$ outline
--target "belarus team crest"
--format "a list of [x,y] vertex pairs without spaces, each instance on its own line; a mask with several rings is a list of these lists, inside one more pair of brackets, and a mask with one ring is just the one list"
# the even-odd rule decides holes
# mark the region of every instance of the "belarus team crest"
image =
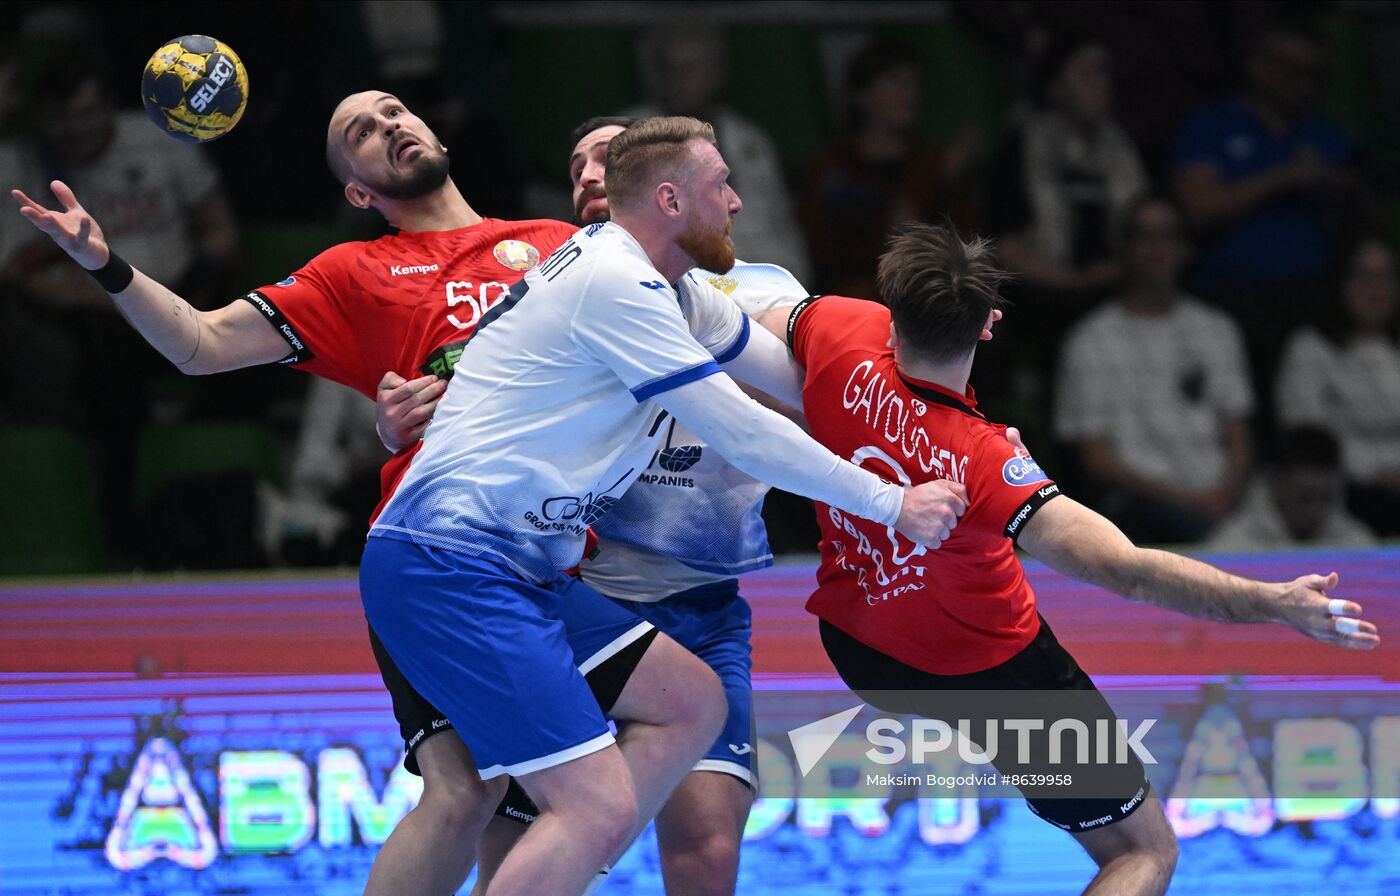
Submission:
[[503,240],[494,247],[494,255],[497,261],[504,266],[513,270],[522,272],[530,270],[537,266],[540,260],[540,254],[537,248],[525,242],[516,240]]

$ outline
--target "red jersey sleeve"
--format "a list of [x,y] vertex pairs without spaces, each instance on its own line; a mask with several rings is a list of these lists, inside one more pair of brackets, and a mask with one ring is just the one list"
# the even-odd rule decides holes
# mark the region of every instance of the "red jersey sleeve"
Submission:
[[968,515],[976,525],[995,531],[1014,541],[1032,515],[1048,501],[1060,494],[1059,487],[1029,455],[1014,447],[1004,436],[1005,427],[997,425],[982,441],[969,465],[967,485],[971,510]]
[[[794,306],[789,316],[787,328],[788,341],[795,359],[804,366],[810,366],[811,359],[819,360],[835,348],[871,348],[877,350],[885,348],[885,342],[873,343],[871,321],[873,315],[881,315],[888,322],[888,310],[872,301],[836,296],[814,296],[806,299]],[[863,346],[858,343],[862,339],[873,344]],[[887,325],[884,338],[888,339]]]
[[342,244],[325,251],[283,280],[259,288],[242,297],[260,311],[288,343],[289,355],[279,361],[358,389],[362,386],[355,372],[338,363],[348,357],[344,347],[353,344],[352,317],[343,305],[343,289],[341,272],[346,261],[358,251],[359,244]]

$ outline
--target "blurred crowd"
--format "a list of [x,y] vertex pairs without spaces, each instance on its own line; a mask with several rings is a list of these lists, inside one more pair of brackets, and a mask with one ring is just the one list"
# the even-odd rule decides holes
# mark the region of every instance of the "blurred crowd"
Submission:
[[[563,116],[685,114],[712,121],[745,207],[732,232],[740,258],[783,264],[812,291],[875,299],[874,266],[889,230],[905,221],[945,221],[995,239],[1000,261],[1014,272],[1010,309],[973,369],[973,384],[989,417],[1020,426],[1042,467],[1139,541],[1244,551],[1307,544],[1358,547],[1400,534],[1400,297],[1395,260],[1400,184],[1381,138],[1400,88],[1400,11],[1386,5],[1156,2],[954,3],[943,6],[934,48],[912,28],[802,20],[803,49],[771,59],[773,84],[805,84],[807,93],[774,97],[777,124],[751,113],[765,61],[745,25],[705,20],[703,6],[649,25],[503,25],[502,5],[367,1],[344,4],[258,4],[223,4],[206,27],[245,56],[252,83],[248,116],[231,138],[201,148],[163,137],[133,102],[137,70],[165,34],[97,5],[15,4],[0,63],[0,181],[49,202],[48,180],[69,182],[128,261],[206,309],[285,275],[332,242],[379,235],[377,219],[350,214],[321,162],[324,121],[339,96],[371,85],[397,92],[452,147],[453,175],[475,208],[490,217],[568,217],[565,128],[539,147],[536,105],[519,103],[520,83],[560,85],[560,94],[529,97]],[[0,573],[355,563],[384,455],[367,399],[281,368],[195,380],[180,377],[127,327],[101,290],[10,209],[0,216],[0,455],[7,496],[3,522],[11,555]],[[775,550],[813,551],[817,532],[804,503],[777,494],[767,512]],[[58,519],[70,554],[46,560],[20,536],[48,514]],[[973,54],[983,62],[977,81],[929,77],[931,52]]]

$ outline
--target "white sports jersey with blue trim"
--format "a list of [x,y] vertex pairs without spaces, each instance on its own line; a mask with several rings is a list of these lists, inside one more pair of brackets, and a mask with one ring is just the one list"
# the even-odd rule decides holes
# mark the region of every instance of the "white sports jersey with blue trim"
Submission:
[[670,418],[654,399],[665,392],[720,371],[718,363],[737,356],[748,340],[749,322],[736,305],[708,283],[686,276],[674,287],[662,281],[639,244],[623,229],[612,223],[593,225],[573,237],[531,272],[484,317],[462,353],[418,455],[370,533],[370,537],[395,537],[475,555],[495,555],[529,579],[544,581],[579,562],[587,529],[612,507],[650,461]]
[[[593,526],[603,543],[597,557],[582,564],[584,580],[606,595],[632,600],[655,601],[679,592],[769,566],[773,560],[760,510],[769,486],[736,469],[672,417],[663,423],[662,439],[644,472],[613,508]],[[806,290],[784,267],[768,264],[740,263],[723,276],[697,269],[689,275],[711,283],[752,317],[776,305],[796,303],[807,296]]]

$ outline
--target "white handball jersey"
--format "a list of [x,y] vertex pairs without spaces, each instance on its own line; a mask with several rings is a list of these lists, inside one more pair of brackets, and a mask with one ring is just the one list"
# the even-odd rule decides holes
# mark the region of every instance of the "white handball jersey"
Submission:
[[[734,467],[673,417],[664,422],[657,449],[643,473],[620,501],[593,528],[603,541],[600,553],[582,564],[583,580],[605,594],[631,600],[656,601],[673,594],[771,565],[773,560],[760,510],[769,486]],[[773,307],[796,304],[809,294],[791,273],[778,265],[738,261],[727,275],[695,269],[691,274],[715,286],[752,318]]]
[[497,556],[526,577],[542,582],[579,562],[587,528],[600,518],[647,467],[669,420],[654,397],[720,371],[718,364],[739,355],[748,339],[749,319],[717,289],[688,273],[675,287],[662,281],[639,244],[621,226],[595,223],[574,236],[522,280],[485,315],[461,355],[419,453],[370,533],[371,537],[396,537],[471,554]]

